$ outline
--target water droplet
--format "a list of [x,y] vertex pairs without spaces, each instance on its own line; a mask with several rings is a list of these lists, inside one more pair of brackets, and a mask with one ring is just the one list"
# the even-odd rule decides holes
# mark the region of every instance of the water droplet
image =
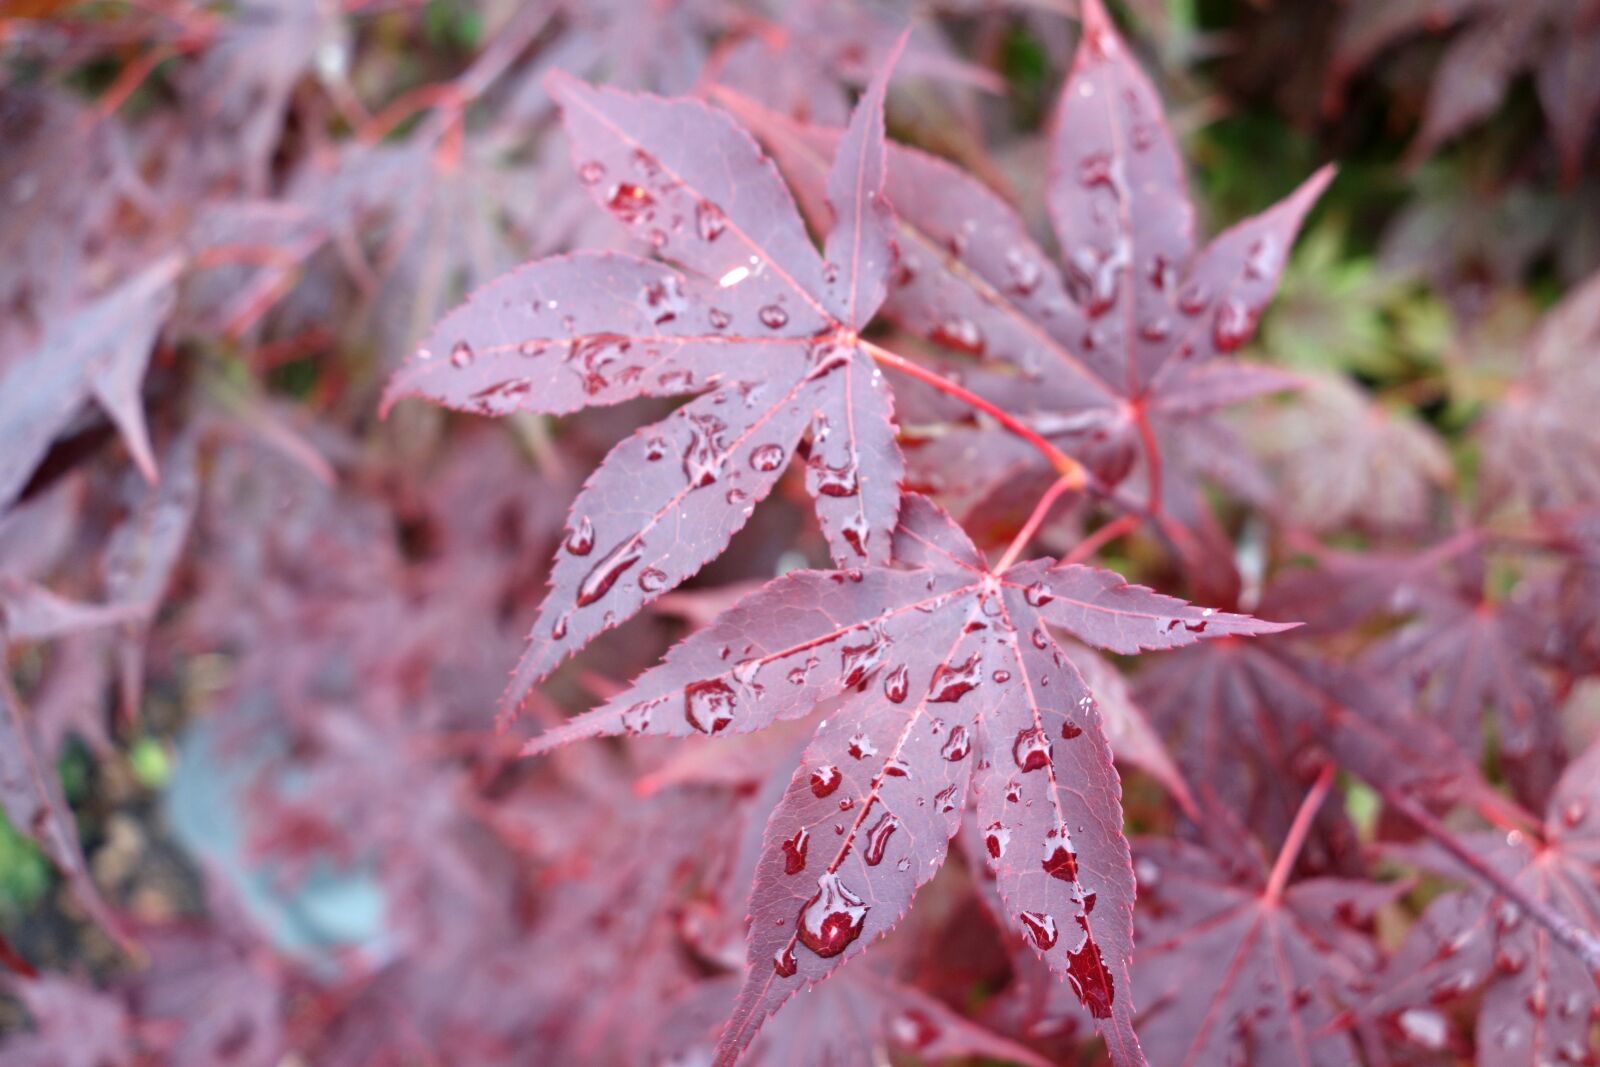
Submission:
[[1107,1018],[1111,1015],[1115,994],[1114,982],[1096,942],[1088,933],[1088,927],[1083,915],[1078,920],[1086,935],[1082,945],[1068,955],[1068,978],[1081,1002],[1094,1018]]
[[786,457],[784,448],[775,444],[765,444],[753,449],[749,457],[750,466],[760,472],[771,472],[777,470],[784,462]]
[[1040,951],[1047,951],[1057,943],[1059,934],[1054,918],[1046,913],[1024,911],[1019,914],[1019,918],[1032,942]]
[[624,710],[621,716],[621,723],[626,733],[630,735],[638,735],[647,731],[652,720],[654,708],[661,703],[660,699],[638,703]]
[[868,756],[876,754],[876,750],[867,736],[862,733],[857,733],[850,739],[847,749],[849,755],[858,760]]
[[1006,254],[1007,268],[1011,278],[1011,290],[1021,296],[1028,296],[1038,287],[1043,277],[1043,268],[1030,254],[1021,249],[1010,249]]
[[859,492],[859,486],[856,463],[848,461],[837,468],[827,465],[820,456],[815,456],[808,465],[807,472],[809,487],[812,492],[820,495],[838,498],[854,496]]
[[1061,730],[1061,735],[1064,740],[1071,740],[1083,735],[1083,729],[1071,721],[1064,721]]
[[909,673],[907,665],[901,665],[892,670],[884,679],[883,687],[885,696],[890,702],[897,704],[903,703],[909,692]]
[[1068,843],[1066,830],[1063,828],[1051,834],[1057,840],[1047,840],[1042,865],[1044,871],[1052,877],[1068,882],[1076,882],[1078,877],[1078,868],[1076,855]]
[[731,322],[731,315],[727,312],[719,308],[711,307],[708,312],[708,318],[713,328],[720,330],[726,329]]
[[1030,636],[1031,642],[1036,649],[1043,651],[1049,648],[1052,643],[1044,627],[1040,626],[1032,630]]
[[1169,319],[1164,316],[1159,316],[1146,321],[1140,328],[1140,337],[1144,340],[1150,342],[1160,342],[1165,340],[1171,335],[1171,324]]
[[1269,235],[1261,235],[1249,247],[1244,264],[1246,275],[1253,280],[1267,280],[1277,273],[1280,266],[1280,250],[1277,240]]
[[641,298],[646,313],[657,326],[676,320],[680,314],[686,312],[688,305],[680,280],[674,277],[670,277],[661,281],[649,284],[643,290]]
[[1024,594],[1026,601],[1030,606],[1037,607],[1045,606],[1055,599],[1054,593],[1042,582],[1035,582],[1026,587]]
[[818,879],[818,891],[800,910],[797,926],[797,935],[801,943],[820,957],[829,958],[839,955],[860,936],[869,907],[840,881],[837,873],[829,871]]
[[1241,347],[1254,332],[1259,313],[1237,298],[1229,298],[1218,305],[1213,326],[1213,344],[1219,351],[1225,353],[1234,351]]
[[972,745],[970,735],[964,726],[959,724],[951,728],[949,735],[941,749],[941,755],[948,761],[957,762],[963,759],[970,753]]
[[824,764],[815,769],[810,776],[810,784],[813,794],[819,798],[824,798],[832,794],[842,782],[842,772],[835,766]]
[[991,676],[996,683],[1003,684],[1009,682],[1012,676],[1010,672],[1004,669],[994,671]]
[[622,221],[630,224],[649,216],[655,204],[654,197],[643,187],[629,183],[620,183],[612,187],[606,201],[606,207]]
[[957,315],[950,315],[939,322],[930,333],[930,340],[955,350],[974,356],[981,356],[986,348],[986,340],[978,324],[969,318]]
[[543,342],[530,339],[520,343],[518,347],[518,353],[522,356],[528,358],[533,358],[541,355],[546,351],[546,346]]
[[884,762],[883,771],[883,777],[909,778],[909,766],[902,760],[891,757]]
[[723,211],[715,204],[702,199],[696,206],[696,229],[701,239],[708,242],[715,241],[727,227],[727,218]]
[[806,828],[802,827],[791,837],[782,843],[785,859],[785,873],[792,876],[803,870],[806,865],[809,840],[809,832]]
[[666,573],[654,567],[650,567],[642,571],[638,578],[639,587],[646,593],[657,593],[668,585],[669,579]]
[[758,313],[759,320],[770,329],[780,329],[788,323],[790,315],[780,306],[773,304],[763,306]]
[[995,860],[1002,859],[1012,833],[998,821],[991,824],[985,832],[985,844],[990,857]]
[[551,629],[551,635],[552,639],[559,641],[564,639],[568,633],[569,621],[567,615],[562,615],[556,620]]
[[797,972],[798,967],[792,940],[789,944],[775,954],[773,964],[775,973],[780,977],[788,978],[794,976]]
[[889,646],[887,635],[879,627],[873,627],[863,635],[866,639],[865,643],[841,647],[841,687],[852,688],[865,682],[880,666]]
[[1019,802],[1021,793],[1020,784],[1013,780],[1008,782],[1005,791],[1005,798],[1007,802],[1015,804]]
[[575,556],[586,556],[592,551],[595,540],[595,533],[591,520],[585,516],[570,532],[565,542],[566,550]]
[[732,688],[720,679],[711,679],[692,683],[684,688],[686,718],[690,725],[697,730],[708,735],[718,733],[733,722],[736,697]]
[[1577,798],[1568,802],[1562,809],[1562,815],[1563,821],[1568,828],[1575,828],[1584,822],[1588,812],[1588,802],[1582,798]]
[[466,368],[474,361],[475,355],[474,351],[466,341],[461,340],[454,345],[449,356],[451,365],[459,369]]
[[634,537],[624,541],[598,562],[591,570],[578,589],[576,601],[579,608],[592,605],[608,593],[619,578],[641,558],[643,544]]
[[1025,772],[1037,771],[1049,767],[1051,760],[1051,745],[1043,730],[1036,727],[1030,727],[1019,732],[1013,746],[1013,754],[1018,767]]
[[914,1051],[924,1050],[932,1046],[940,1037],[942,1032],[930,1017],[917,1009],[909,1009],[897,1015],[890,1023],[890,1036],[897,1044]]
[[1209,290],[1201,283],[1195,282],[1184,287],[1178,297],[1178,307],[1184,313],[1191,316],[1198,315],[1210,304],[1211,298]]
[[887,843],[899,826],[899,820],[891,813],[885,811],[868,831],[863,858],[868,866],[877,866],[883,861]]
[[572,338],[566,360],[581,379],[585,394],[596,395],[611,384],[611,375],[625,358],[632,345],[631,339],[615,334],[598,334]]
[[683,471],[690,488],[703,488],[717,481],[724,458],[722,436],[726,429],[726,424],[714,416],[702,413],[688,415],[691,428],[689,441],[683,455]]
[[934,801],[941,813],[948,814],[955,809],[955,799],[958,788],[957,784],[953,784],[935,794]]
[[646,443],[645,459],[652,462],[660,460],[667,453],[667,444],[663,437],[657,436],[651,436]]
[[1088,189],[1101,185],[1115,187],[1116,183],[1114,179],[1115,164],[1112,155],[1105,151],[1098,151],[1083,156],[1079,162],[1079,176],[1081,184]]
[[533,389],[533,381],[527,378],[514,378],[488,386],[471,394],[472,410],[482,415],[493,416],[508,414],[517,409],[522,398],[530,394]]
[[604,164],[596,160],[590,160],[581,164],[578,170],[580,181],[587,185],[597,184],[605,174],[606,170]]
[[864,515],[859,513],[847,516],[840,525],[840,534],[858,556],[868,557],[867,544],[870,539],[871,531]]
[[1128,264],[1131,253],[1127,242],[1120,239],[1110,251],[1102,251],[1089,246],[1081,246],[1069,256],[1069,276],[1076,299],[1090,317],[1099,317],[1115,305],[1118,295],[1120,272]]
[[930,683],[928,699],[929,703],[948,703],[957,701],[981,683],[981,653],[975,653],[960,665],[941,664],[935,671]]

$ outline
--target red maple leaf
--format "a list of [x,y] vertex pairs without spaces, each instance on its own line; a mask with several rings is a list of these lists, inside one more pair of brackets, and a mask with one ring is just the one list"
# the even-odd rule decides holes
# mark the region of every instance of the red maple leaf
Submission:
[[792,571],[768,584],[679,645],[623,693],[528,744],[530,755],[581,737],[623,734],[685,736],[744,732],[808,713],[821,699],[841,698],[840,708],[819,726],[771,819],[751,899],[750,970],[720,1047],[719,1062],[731,1062],[770,1014],[802,987],[821,980],[897,922],[916,891],[941,865],[965,809],[969,782],[1010,919],[1058,974],[1068,979],[1105,1030],[1118,1063],[1141,1063],[1127,994],[1133,887],[1120,813],[1120,789],[1094,697],[1049,632],[1056,625],[1088,644],[1119,653],[1185,646],[1205,637],[1273,632],[1284,626],[1196,607],[1127,583],[1111,572],[1041,560],[990,569],[963,532],[929,501],[906,497],[893,551],[904,570],[878,566],[839,572]]

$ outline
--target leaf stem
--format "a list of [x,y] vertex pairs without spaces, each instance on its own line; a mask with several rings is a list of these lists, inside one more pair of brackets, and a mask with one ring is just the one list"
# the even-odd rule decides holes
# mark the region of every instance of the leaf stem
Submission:
[[1037,432],[991,402],[942,376],[863,338],[858,344],[877,362],[906,374],[990,416],[1007,429],[1028,442],[1048,460],[1055,471],[1071,483],[1065,488],[1088,489],[1092,479],[1081,463],[1066,454]]
[[1496,893],[1513,903],[1549,933],[1551,937],[1574,954],[1591,974],[1600,976],[1600,936],[1572,922],[1545,902],[1534,897],[1467,847],[1427,809],[1399,791],[1389,788],[1379,788],[1382,798],[1411,821],[1454,859]]
[[994,569],[996,573],[1003,573],[1014,563],[1017,557],[1036,532],[1056,500],[1066,491],[1082,488],[1067,474],[1063,474],[1044,492],[1026,521],[1010,543]]
[[1272,870],[1264,894],[1264,899],[1271,904],[1280,900],[1289,878],[1290,873],[1307,837],[1313,818],[1324,801],[1334,781],[1335,767],[1332,763],[1325,765],[1297,811]]
[[1103,525],[1080,541],[1062,560],[1062,564],[1071,564],[1080,563],[1092,556],[1102,547],[1136,528],[1140,522],[1140,515],[1131,512]]
[[1141,401],[1133,406],[1136,427],[1146,456],[1147,470],[1149,508],[1152,515],[1160,515],[1162,508],[1163,467],[1159,444],[1144,406]]

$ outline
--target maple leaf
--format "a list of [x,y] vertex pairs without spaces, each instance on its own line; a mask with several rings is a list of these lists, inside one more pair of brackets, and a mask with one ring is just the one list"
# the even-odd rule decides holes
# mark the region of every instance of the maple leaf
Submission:
[[1326,531],[1352,526],[1383,532],[1420,530],[1430,517],[1440,488],[1449,484],[1452,473],[1449,456],[1440,440],[1418,420],[1375,403],[1347,377],[1318,377],[1286,403],[1250,413],[1252,436],[1264,456],[1278,492],[1269,496],[1290,521],[1311,530]]
[[1484,447],[1482,500],[1493,509],[1515,504],[1546,511],[1600,504],[1600,433],[1592,416],[1600,399],[1600,374],[1592,355],[1600,336],[1600,278],[1598,274],[1575,288],[1541,320],[1523,347],[1524,356],[1503,402],[1488,411],[1477,430]]
[[33,1031],[13,1034],[0,1042],[0,1053],[8,1064],[17,1067],[128,1067],[136,1062],[133,1021],[119,998],[98,991],[83,981],[49,975],[27,980],[14,980],[4,983],[21,1001],[34,1021]]
[[856,339],[882,301],[893,254],[892,214],[883,194],[882,106],[889,69],[883,68],[858,108],[828,190],[838,218],[819,257],[776,170],[731,120],[699,103],[593,89],[564,76],[551,78],[583,180],[601,204],[659,252],[696,273],[622,255],[582,255],[538,261],[486,286],[440,323],[417,356],[391,383],[386,403],[411,394],[484,415],[527,410],[558,414],[635,397],[703,393],[667,418],[617,445],[573,503],[568,537],[552,568],[551,588],[509,689],[503,715],[566,656],[687,578],[721,550],[777,481],[803,435],[810,441],[806,483],[835,557],[843,564],[886,562],[903,473],[888,390]]
[[[1297,841],[1292,841],[1271,872],[1252,849],[1237,850],[1232,838],[1226,857],[1180,841],[1151,839],[1134,843],[1141,898],[1139,967],[1134,972],[1134,990],[1142,1007],[1137,1030],[1155,1062],[1174,1066],[1279,1062],[1333,1067],[1363,1062],[1349,1033],[1334,1024],[1365,989],[1380,961],[1370,934],[1355,927],[1401,894],[1406,886],[1327,878],[1287,882]],[[1301,809],[1309,825],[1311,802]]]
[[[1218,390],[1205,364],[1244,345],[1273,292],[1300,221],[1333,176],[1323,168],[1280,204],[1236,226],[1196,252],[1182,159],[1170,135],[1156,91],[1130,57],[1099,0],[1083,4],[1083,38],[1059,101],[1050,146],[1048,204],[1067,267],[1060,272],[1008,204],[990,190],[938,158],[906,146],[889,145],[885,192],[895,207],[901,253],[882,312],[901,327],[958,353],[987,360],[989,373],[964,376],[963,383],[1093,466],[1107,480],[1120,479],[1133,461],[1140,419],[1191,419],[1260,392],[1285,388],[1282,376],[1262,376]],[[796,123],[722,89],[717,96],[769,145],[813,218],[821,217],[823,177],[842,137],[838,130]]]
[[87,306],[53,324],[36,348],[8,366],[0,377],[0,507],[13,501],[51,445],[87,399],[93,398],[115,424],[140,470],[153,482],[157,474],[142,411],[140,388],[150,352],[172,305],[175,281],[183,261],[177,254],[170,254],[151,264]]
[[1420,130],[1409,152],[1413,161],[1428,157],[1445,142],[1488,118],[1500,107],[1516,76],[1530,71],[1567,180],[1574,181],[1581,171],[1583,155],[1600,111],[1600,24],[1590,4],[1560,0],[1360,0],[1347,10],[1331,66],[1328,101],[1336,103],[1350,77],[1396,43],[1425,31],[1453,31],[1434,76]]
[[[1600,1011],[1600,977],[1514,902],[1485,887],[1477,875],[1438,847],[1405,850],[1410,858],[1441,873],[1470,880],[1468,887],[1439,897],[1427,907],[1386,969],[1380,991],[1362,1009],[1365,1014],[1385,1019],[1401,1033],[1439,1045],[1429,1012],[1481,989],[1485,993],[1477,1021],[1477,1061],[1482,1067],[1594,1062],[1593,1024]],[[1582,929],[1600,933],[1600,746],[1592,747],[1567,767],[1553,789],[1538,832],[1482,832],[1460,836],[1460,845],[1532,899]]]
[[751,896],[750,969],[718,1055],[726,1063],[749,1044],[762,1021],[799,989],[824,978],[900,919],[916,890],[941,864],[962,816],[971,779],[1010,919],[1102,1022],[1118,1063],[1140,1063],[1127,997],[1133,887],[1120,820],[1120,790],[1093,695],[1048,631],[1053,625],[1098,648],[1121,653],[1185,646],[1206,637],[1274,632],[1286,627],[1185,604],[1092,568],[1034,560],[993,574],[962,531],[926,498],[905,498],[893,553],[906,570],[875,566],[844,572],[794,571],[775,580],[670,651],[663,662],[605,704],[529,742],[528,755],[583,737],[628,734],[683,736],[745,732],[808,713],[818,701],[840,696],[843,704],[817,730],[767,828],[766,848]]
[[1486,714],[1494,715],[1500,758],[1522,797],[1538,803],[1554,781],[1553,761],[1559,758],[1562,746],[1554,693],[1538,661],[1540,627],[1527,606],[1512,598],[1498,600],[1486,595],[1481,574],[1454,581],[1447,579],[1419,582],[1408,591],[1407,604],[1416,617],[1366,653],[1365,663],[1376,676],[1398,679],[1423,713],[1438,722],[1464,752],[1475,757],[1486,751],[1491,735],[1483,726]]

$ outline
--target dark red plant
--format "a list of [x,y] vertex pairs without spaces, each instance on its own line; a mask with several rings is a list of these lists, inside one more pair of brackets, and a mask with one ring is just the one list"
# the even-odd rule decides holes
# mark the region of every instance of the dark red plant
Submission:
[[[1573,190],[1593,144],[1595,5],[1416,0],[1325,9],[1129,2],[1067,6],[825,0],[552,0],[543,3],[80,5],[24,0],[0,24],[0,686],[0,886],[0,1063],[242,1067],[531,1062],[846,1067],[933,1063],[1546,1067],[1600,1065],[1600,362],[1600,278],[1558,293],[1586,237],[1501,223],[1470,191],[1539,182],[1541,164],[1455,173],[1408,192],[1400,148],[1269,122],[1225,71],[1266,27],[1306,29],[1295,64],[1366,106],[1354,74],[1423,29],[1449,35],[1413,160],[1482,118],[1495,131],[1520,117],[1514,77],[1531,73]],[[1448,288],[1384,274],[1386,244],[1453,278]],[[1451,249],[1504,240],[1475,267]]]

